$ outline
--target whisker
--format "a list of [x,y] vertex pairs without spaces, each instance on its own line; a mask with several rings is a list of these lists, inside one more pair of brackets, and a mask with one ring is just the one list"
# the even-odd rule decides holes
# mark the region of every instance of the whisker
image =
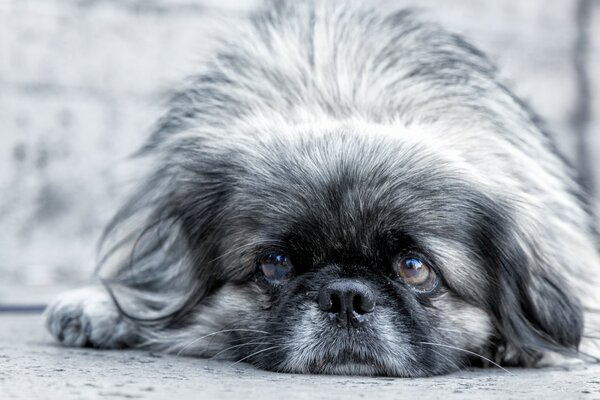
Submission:
[[453,365],[456,369],[456,370],[460,370],[461,368],[453,361],[450,358],[443,354],[439,352],[432,349],[430,351],[434,352],[436,354],[444,359],[449,363]]
[[437,331],[442,331],[450,333],[458,334],[462,336],[465,333],[457,329],[453,329],[440,327],[437,327],[433,329]]
[[507,373],[514,376],[514,374],[503,367],[501,366],[497,363],[475,352],[464,349],[454,346],[436,343],[428,342],[417,342],[420,344],[435,346],[443,347],[453,349],[455,350],[464,352],[480,358],[486,361],[502,370]]
[[246,360],[250,358],[266,351],[273,350],[282,347],[281,345],[277,345],[275,346],[269,347],[258,351],[251,354],[231,364],[229,367],[233,367],[233,366]]
[[180,349],[176,354],[176,356],[180,356],[183,351],[184,351],[194,344],[201,340],[220,334],[224,333],[239,332],[248,332],[259,333],[267,335],[269,334],[269,332],[251,329],[228,329],[214,332],[195,339],[190,342]]
[[576,353],[586,357],[591,360],[595,363],[600,363],[600,358],[595,356],[592,354],[586,352],[580,351],[582,350],[577,350]]
[[214,359],[215,358],[219,355],[227,351],[237,348],[249,345],[272,345],[275,343],[269,342],[246,342],[248,343],[244,343],[236,345],[231,346],[222,350],[210,357],[210,359]]

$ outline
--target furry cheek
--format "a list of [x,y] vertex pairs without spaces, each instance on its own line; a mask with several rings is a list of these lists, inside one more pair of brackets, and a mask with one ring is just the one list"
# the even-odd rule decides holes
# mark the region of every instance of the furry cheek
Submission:
[[149,331],[145,333],[145,347],[160,347],[164,350],[173,353],[221,359],[235,359],[245,352],[244,345],[254,341],[258,337],[263,337],[269,334],[263,330],[268,315],[266,310],[270,303],[270,298],[254,283],[239,284],[227,283],[214,292],[193,310],[185,319],[180,327],[166,330],[161,332]]
[[465,350],[479,353],[489,340],[493,332],[493,325],[489,314],[483,310],[466,302],[450,292],[446,292],[432,300],[432,304],[439,315],[439,325],[435,328],[444,342],[440,342],[440,345],[444,345],[453,346]]

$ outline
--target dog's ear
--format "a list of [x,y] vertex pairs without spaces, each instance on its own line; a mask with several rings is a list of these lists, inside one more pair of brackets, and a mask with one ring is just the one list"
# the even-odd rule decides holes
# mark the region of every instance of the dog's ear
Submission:
[[[538,247],[534,241],[529,241],[507,227],[512,225],[505,224],[492,235],[495,243],[488,244],[492,250],[489,255],[491,272],[494,277],[493,292],[489,299],[491,308],[495,316],[500,338],[511,350],[516,351],[511,358],[517,357],[519,364],[534,364],[541,354],[548,350],[572,355],[576,352],[583,333],[583,313],[582,306],[569,287],[567,281],[560,274],[560,266],[554,265],[535,251]],[[496,220],[496,227],[503,225]]]
[[[185,154],[183,149],[179,149],[176,156],[181,159],[174,164],[165,158],[152,161],[156,165],[160,165],[117,214],[107,228],[101,242],[102,258],[96,271],[121,312],[126,316],[134,320],[151,324],[177,321],[220,284],[219,277],[211,260],[218,259],[220,218],[229,192],[228,178],[215,171],[214,165],[220,166],[218,160],[212,160],[215,156],[196,154]],[[191,145],[184,150],[189,152],[195,148]],[[187,165],[185,160],[193,160],[193,164]],[[229,171],[225,167],[219,171]]]

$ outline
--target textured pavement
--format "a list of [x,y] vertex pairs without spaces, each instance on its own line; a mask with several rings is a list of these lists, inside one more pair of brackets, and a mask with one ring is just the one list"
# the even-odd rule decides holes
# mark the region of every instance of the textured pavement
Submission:
[[507,372],[498,369],[472,370],[439,377],[412,379],[280,374],[262,371],[241,363],[222,362],[137,351],[102,351],[64,348],[55,343],[44,330],[41,315],[0,314],[0,399],[205,399],[228,399],[253,398],[286,400],[323,398],[330,399],[431,399],[600,399],[600,365],[573,368],[569,370],[559,369],[526,370],[513,368]]

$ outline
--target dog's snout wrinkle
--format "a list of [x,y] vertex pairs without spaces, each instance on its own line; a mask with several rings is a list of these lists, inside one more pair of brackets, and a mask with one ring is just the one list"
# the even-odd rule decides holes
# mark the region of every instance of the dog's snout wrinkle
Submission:
[[375,297],[371,289],[366,285],[356,280],[346,279],[332,281],[323,285],[319,292],[317,301],[320,309],[321,310],[335,316],[337,321],[345,326],[349,323],[353,326],[358,326],[366,322],[368,314],[372,313],[375,308]]

